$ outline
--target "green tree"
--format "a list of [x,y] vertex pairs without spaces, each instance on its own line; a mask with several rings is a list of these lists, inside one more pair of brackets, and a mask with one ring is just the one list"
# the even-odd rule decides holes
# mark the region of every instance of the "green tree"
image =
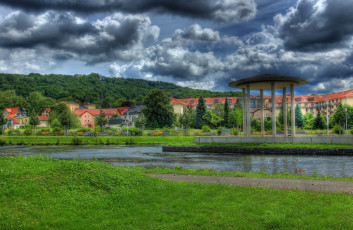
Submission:
[[152,89],[145,98],[144,101],[146,108],[144,108],[142,112],[146,118],[146,122],[147,122],[146,126],[152,128],[156,128],[171,127],[174,122],[176,118],[176,116],[174,113],[173,108],[169,103],[169,98],[164,90],[156,89]]
[[60,122],[64,128],[65,129],[65,133],[67,136],[68,128],[69,130],[72,124],[71,114],[69,109],[65,109],[63,112],[58,115],[58,117],[57,117]]
[[4,134],[4,125],[7,124],[8,120],[7,117],[6,119],[4,115],[1,111],[0,113],[0,125],[2,128],[2,134]]
[[238,136],[239,128],[239,126],[241,126],[243,122],[243,113],[241,107],[236,107],[231,113],[229,119],[230,126],[232,126],[233,128],[233,134],[234,132],[234,128],[235,126],[236,128],[236,132]]
[[195,126],[196,129],[201,129],[201,128],[204,123],[204,118],[203,118],[206,113],[206,107],[205,102],[203,96],[200,96],[199,101],[198,99],[198,104],[196,108]]
[[295,123],[296,127],[298,127],[303,128],[304,124],[304,118],[301,110],[299,106],[299,104],[297,104],[295,110]]
[[36,126],[40,124],[38,117],[37,117],[35,112],[34,109],[30,116],[29,120],[29,124],[33,127],[34,127],[34,133],[36,133]]
[[319,108],[318,110],[318,113],[314,121],[313,125],[313,129],[325,129],[326,124],[325,119],[321,113]]
[[220,126],[224,121],[223,119],[215,114],[211,111],[207,111],[205,115],[203,117],[204,123],[213,128],[216,128]]
[[99,117],[98,115],[95,120],[96,125],[101,127],[101,132],[103,132],[104,126],[108,123],[108,119],[106,119],[106,117],[105,113],[101,110],[100,111]]
[[341,130],[345,123],[346,118],[345,116],[345,112],[343,107],[341,103],[339,103],[337,109],[338,110],[334,113],[333,117],[335,121],[335,123],[339,125],[339,134],[342,134]]
[[103,99],[101,107],[104,108],[111,108],[113,105],[115,101],[113,97],[109,96],[107,97],[106,97]]
[[186,106],[184,110],[184,112],[179,118],[179,123],[183,126],[184,134],[185,135],[187,135],[188,131],[188,128],[192,128],[194,126],[196,114],[195,113],[192,106]]
[[226,97],[224,107],[224,118],[223,116],[224,121],[223,125],[227,128],[229,128],[230,127],[229,122],[229,107],[228,100]]
[[251,118],[251,128],[255,130],[256,131],[260,131],[261,129],[261,124],[259,120],[255,118]]
[[41,112],[46,108],[53,106],[56,102],[57,101],[51,98],[45,97],[40,93],[38,92],[33,91],[35,92],[31,92],[27,98],[27,104],[26,109],[31,110],[33,110],[37,112],[37,116]]

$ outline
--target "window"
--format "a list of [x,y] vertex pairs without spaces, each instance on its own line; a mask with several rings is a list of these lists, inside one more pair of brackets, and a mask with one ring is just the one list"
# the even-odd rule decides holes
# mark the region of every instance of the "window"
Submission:
[[195,102],[196,101],[192,100],[191,99],[190,104],[194,104]]
[[217,99],[213,101],[215,102],[213,103],[219,103],[219,100]]
[[308,101],[314,101],[314,98],[308,98]]
[[300,98],[296,98],[295,101],[299,102],[303,99]]
[[210,111],[212,108],[212,106],[210,104],[208,108]]

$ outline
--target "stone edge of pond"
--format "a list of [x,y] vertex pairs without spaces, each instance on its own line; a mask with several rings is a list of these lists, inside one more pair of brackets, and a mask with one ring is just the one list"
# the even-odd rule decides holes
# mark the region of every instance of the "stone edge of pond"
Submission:
[[213,153],[232,154],[236,155],[237,154],[250,154],[271,155],[319,155],[342,156],[353,156],[353,148],[258,148],[236,147],[207,146],[196,147],[194,146],[162,146],[162,152],[188,152],[209,153]]

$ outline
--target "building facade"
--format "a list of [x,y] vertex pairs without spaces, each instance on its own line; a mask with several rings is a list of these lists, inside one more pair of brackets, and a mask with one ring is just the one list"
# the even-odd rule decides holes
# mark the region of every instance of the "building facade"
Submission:
[[[303,114],[311,112],[315,117],[319,110],[325,117],[328,112],[329,116],[333,115],[336,111],[339,103],[345,104],[353,106],[353,89],[349,90],[340,92],[323,95],[301,95],[295,96],[295,107],[298,104],[301,109]],[[224,104],[227,98],[230,108],[234,108],[237,103],[242,104],[242,97],[217,97],[215,98],[204,98],[206,107],[208,110],[212,110],[216,105],[220,104]],[[191,106],[196,108],[199,98],[180,99],[170,98],[170,103],[173,107],[175,113],[179,114],[183,114],[186,106]],[[260,102],[260,97],[252,96],[250,99],[250,109],[252,116],[260,119],[259,111],[261,100]],[[286,97],[280,96],[275,96],[276,108],[276,116],[280,113],[284,99],[288,109],[291,103],[290,94],[287,94]],[[265,118],[272,116],[272,96],[264,96],[264,106],[265,110],[264,114]]]

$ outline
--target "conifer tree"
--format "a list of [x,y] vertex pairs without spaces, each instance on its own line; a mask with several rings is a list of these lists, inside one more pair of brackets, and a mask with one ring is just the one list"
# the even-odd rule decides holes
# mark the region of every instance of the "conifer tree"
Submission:
[[226,97],[224,107],[224,126],[227,128],[229,128],[229,107],[228,100]]
[[324,123],[326,123],[324,118],[320,111],[320,110],[319,108],[317,116],[314,121],[313,128],[314,129],[325,129],[326,124]]
[[296,127],[301,127],[301,129],[304,125],[304,120],[302,112],[299,106],[299,104],[297,104],[295,110],[295,123]]
[[203,117],[206,113],[206,108],[203,96],[200,96],[197,107],[196,108],[195,128],[197,129],[201,129],[201,128],[204,123],[204,121]]

